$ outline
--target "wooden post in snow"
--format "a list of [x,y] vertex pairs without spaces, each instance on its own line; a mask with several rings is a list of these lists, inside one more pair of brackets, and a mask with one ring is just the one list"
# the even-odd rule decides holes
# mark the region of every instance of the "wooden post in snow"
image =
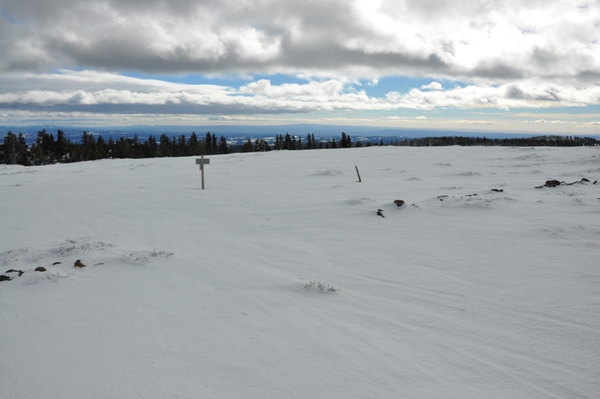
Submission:
[[206,189],[205,188],[204,179],[204,165],[208,165],[210,163],[210,159],[205,159],[203,154],[202,154],[200,159],[196,159],[196,164],[199,165],[200,170],[201,172],[202,190]]
[[361,182],[361,179],[358,168],[355,164],[356,171],[358,176],[359,182]]

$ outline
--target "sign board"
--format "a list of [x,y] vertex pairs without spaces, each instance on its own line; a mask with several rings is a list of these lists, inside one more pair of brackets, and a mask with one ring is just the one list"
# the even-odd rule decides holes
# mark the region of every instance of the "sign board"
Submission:
[[202,178],[202,190],[204,190],[204,167],[202,166],[210,164],[210,159],[204,158],[204,155],[202,155],[200,159],[196,159],[196,164],[199,165],[200,165],[199,168],[201,172]]

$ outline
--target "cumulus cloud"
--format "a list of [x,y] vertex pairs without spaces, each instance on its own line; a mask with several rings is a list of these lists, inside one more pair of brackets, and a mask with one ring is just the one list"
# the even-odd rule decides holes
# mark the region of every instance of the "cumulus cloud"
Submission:
[[[354,111],[362,117],[369,111],[417,110],[423,117],[403,118],[415,122],[425,120],[426,111],[444,108],[467,110],[486,108],[503,110],[581,107],[600,105],[600,2],[592,0],[508,0],[504,1],[438,0],[309,0],[302,2],[287,0],[240,1],[236,0],[148,0],[142,3],[132,0],[3,0],[0,12],[0,111],[7,115],[26,115],[44,112],[56,115],[117,115],[125,119],[133,115],[156,114],[184,118],[219,118],[224,121],[266,115],[336,113]],[[189,74],[213,77],[244,77],[244,83],[196,84],[170,83],[158,77]],[[400,85],[387,87],[389,77],[416,77],[413,89]],[[124,75],[157,77],[153,79],[140,79]],[[289,77],[287,84],[272,76]],[[562,117],[547,120],[570,120]]]
[[421,86],[420,90],[434,90],[438,91],[439,90],[443,90],[443,87],[441,83],[437,82],[431,82],[430,84]]
[[418,116],[413,118],[404,116],[389,116],[385,118],[386,120],[397,121],[406,121],[404,122],[413,121],[419,121],[425,120],[429,119],[423,116]]
[[533,121],[535,123],[541,123],[560,124],[574,124],[577,122],[573,121],[555,120],[538,119]]
[[264,0],[257,2],[230,0],[182,0],[137,2],[130,0],[4,0],[0,17],[0,70],[46,72],[53,69],[73,67],[109,71],[142,71],[147,73],[256,74],[278,73],[337,79],[344,77],[371,79],[394,75],[415,76],[434,76],[477,83],[500,84],[515,80],[535,78],[568,80],[581,83],[598,81],[600,66],[600,3],[587,0],[507,1],[383,0],[379,1],[347,0],[316,1]]
[[[472,85],[438,90],[412,89],[404,93],[392,91],[381,97],[370,96],[363,90],[357,90],[351,82],[334,79],[312,80],[305,83],[292,83],[274,84],[268,79],[260,79],[238,87],[218,85],[169,83],[164,81],[129,77],[103,72],[62,70],[60,74],[33,74],[29,73],[0,75],[0,109],[68,111],[107,113],[118,113],[231,114],[307,113],[330,111],[364,111],[408,109],[430,110],[447,107],[463,109],[490,108],[503,109],[515,108],[580,107],[586,104],[600,104],[600,85],[577,87],[531,81],[494,86],[482,86]],[[417,120],[423,120],[426,116],[419,116]]]
[[495,125],[499,124],[497,122],[481,120],[456,120],[449,122],[455,124],[474,125]]

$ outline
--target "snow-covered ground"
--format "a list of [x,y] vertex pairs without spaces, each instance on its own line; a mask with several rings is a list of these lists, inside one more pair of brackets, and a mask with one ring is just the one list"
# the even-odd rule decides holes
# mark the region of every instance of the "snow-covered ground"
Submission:
[[[200,188],[200,173],[193,158],[100,161],[29,168],[0,165],[0,272],[14,280],[0,282],[0,397],[10,399],[161,398],[598,398],[600,394],[600,181],[600,148],[423,148],[375,147],[358,149],[214,155],[206,169],[206,191]],[[586,177],[590,182],[538,188],[551,178],[571,183]],[[407,202],[399,208],[392,202],[397,199]],[[363,180],[357,183],[355,164]],[[74,268],[78,258],[86,267]],[[317,283],[332,287],[322,291]],[[47,272],[33,271],[43,265]]]

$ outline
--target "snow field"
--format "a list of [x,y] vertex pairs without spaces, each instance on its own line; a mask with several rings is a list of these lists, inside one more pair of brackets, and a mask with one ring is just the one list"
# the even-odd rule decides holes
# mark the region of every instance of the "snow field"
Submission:
[[[0,282],[0,385],[6,398],[284,398],[369,398],[595,398],[600,390],[600,274],[597,263],[600,240],[600,182],[600,150],[596,148],[424,148],[376,147],[359,149],[214,155],[206,169],[206,190],[200,190],[200,174],[193,158],[112,160],[28,168],[0,164],[0,267],[26,271],[21,277],[11,272],[12,281]],[[550,178],[572,183],[586,177],[590,183],[535,189]],[[312,281],[340,288],[335,292],[304,288]],[[72,266],[78,258],[87,266],[81,270]],[[363,182],[358,184],[354,165],[359,168]],[[392,203],[396,198],[407,202],[401,208]],[[47,272],[33,272],[37,266],[46,266]],[[375,215],[382,208],[385,219]]]

